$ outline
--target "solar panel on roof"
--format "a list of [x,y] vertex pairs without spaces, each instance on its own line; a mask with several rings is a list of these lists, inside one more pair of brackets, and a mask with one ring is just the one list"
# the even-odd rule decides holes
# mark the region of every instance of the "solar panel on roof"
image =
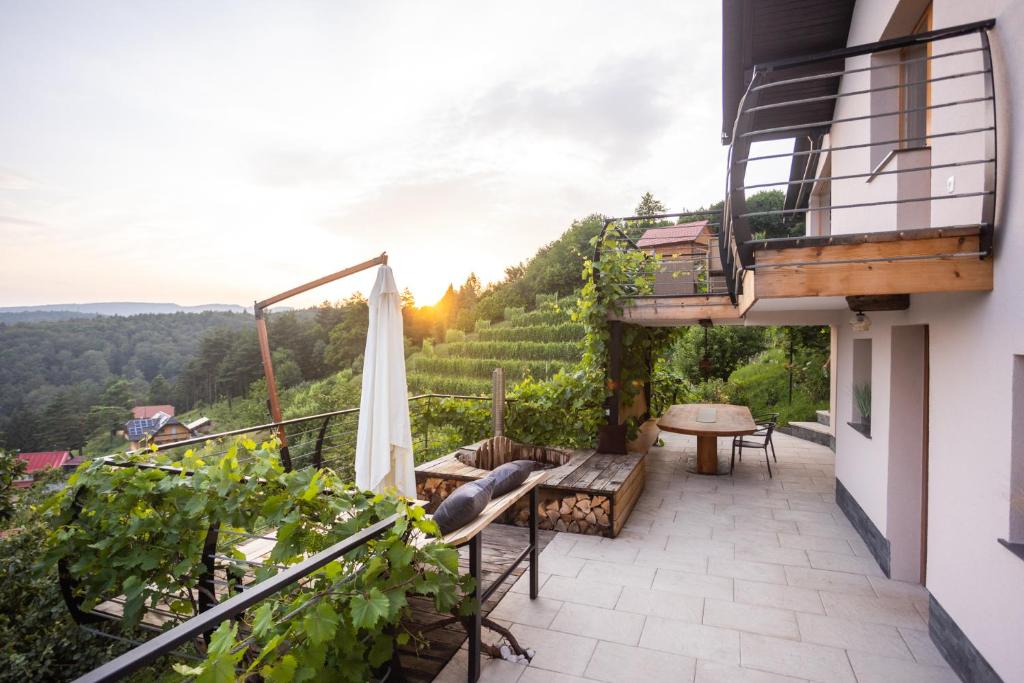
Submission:
[[160,420],[156,418],[132,419],[126,423],[126,431],[130,439],[134,440],[138,439],[155,430]]

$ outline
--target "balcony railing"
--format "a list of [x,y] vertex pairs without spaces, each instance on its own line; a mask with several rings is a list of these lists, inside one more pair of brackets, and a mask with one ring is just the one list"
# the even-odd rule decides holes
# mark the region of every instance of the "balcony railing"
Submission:
[[[895,240],[926,229],[937,235],[978,235],[978,248],[940,255],[945,258],[984,258],[990,254],[996,202],[996,126],[992,64],[988,34],[995,21],[990,20],[755,66],[741,102],[730,145],[724,217],[719,238],[723,276],[734,303],[743,289],[743,272],[787,264],[756,263],[755,250],[877,241],[886,235]],[[757,211],[746,205],[751,193],[770,188],[784,190],[785,205]],[[758,149],[780,139],[793,139],[792,152]]]

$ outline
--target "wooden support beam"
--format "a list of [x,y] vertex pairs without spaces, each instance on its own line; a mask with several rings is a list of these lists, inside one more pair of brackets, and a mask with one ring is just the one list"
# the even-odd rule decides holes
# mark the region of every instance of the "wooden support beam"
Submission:
[[642,325],[657,326],[672,326],[697,324],[702,320],[731,320],[740,318],[739,308],[732,304],[727,294],[701,297],[677,297],[653,299],[639,299],[626,306],[620,315],[610,314],[609,319]]
[[842,245],[832,245],[756,252],[757,269],[755,279],[757,299],[821,296],[857,296],[991,290],[993,285],[993,265],[991,257],[979,259],[980,244],[978,235]]
[[851,311],[860,312],[906,310],[910,307],[910,294],[895,294],[890,295],[846,296],[847,304]]

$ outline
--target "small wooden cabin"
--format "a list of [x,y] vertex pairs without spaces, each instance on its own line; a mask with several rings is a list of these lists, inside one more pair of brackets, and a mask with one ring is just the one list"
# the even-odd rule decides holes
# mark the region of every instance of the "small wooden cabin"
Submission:
[[717,236],[713,232],[708,219],[670,226],[650,228],[638,239],[637,246],[661,258],[661,264],[655,278],[655,294],[684,296],[709,293],[709,287],[715,288],[722,272],[721,259],[718,250]]

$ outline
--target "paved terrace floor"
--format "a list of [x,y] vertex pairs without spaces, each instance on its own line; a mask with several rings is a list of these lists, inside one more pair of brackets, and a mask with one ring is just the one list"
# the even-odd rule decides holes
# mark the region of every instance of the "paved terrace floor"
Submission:
[[[748,453],[733,477],[687,474],[685,461],[696,453],[694,438],[664,433],[665,446],[650,450],[645,491],[621,535],[614,540],[559,533],[540,556],[540,598],[529,601],[525,575],[490,615],[510,627],[520,641],[537,652],[529,666],[485,659],[481,680],[525,683],[593,681],[757,681],[874,681],[957,681],[927,635],[927,593],[919,586],[887,580],[834,501],[834,457],[827,448],[776,433],[778,464],[770,481],[760,452]],[[466,680],[466,652],[463,648],[436,679],[461,683]],[[720,439],[720,458],[727,457],[727,439]]]

